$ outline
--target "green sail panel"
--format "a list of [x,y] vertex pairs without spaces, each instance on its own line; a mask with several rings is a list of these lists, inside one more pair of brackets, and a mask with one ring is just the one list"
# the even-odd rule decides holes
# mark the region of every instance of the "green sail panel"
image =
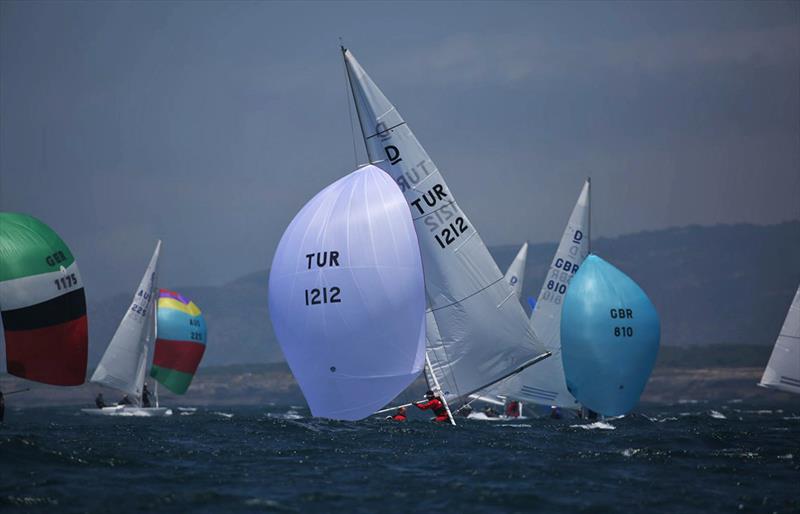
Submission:
[[78,268],[72,253],[62,239],[46,224],[29,215],[3,212],[0,216],[0,303],[6,346],[7,369],[10,374],[42,383],[67,386],[83,384],[85,380],[88,351],[88,329],[84,288]]

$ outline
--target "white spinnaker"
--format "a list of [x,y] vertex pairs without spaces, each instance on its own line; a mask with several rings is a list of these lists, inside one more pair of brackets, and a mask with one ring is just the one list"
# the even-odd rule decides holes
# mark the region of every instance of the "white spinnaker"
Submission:
[[550,358],[531,369],[519,373],[492,390],[493,394],[502,395],[543,405],[571,408],[580,408],[580,404],[567,389],[561,353],[560,328],[562,303],[569,281],[588,255],[589,249],[590,182],[587,180],[575,205],[537,299],[531,318],[531,324],[539,339],[552,354]]
[[800,394],[800,286],[797,291],[791,304],[783,325],[775,344],[770,358],[759,385],[784,391]]
[[428,310],[428,353],[432,366],[447,399],[462,398],[547,355],[529,325],[525,312],[471,222],[461,210],[440,173],[396,109],[386,98],[349,51],[342,49],[358,115],[370,161],[384,170],[394,179],[404,194],[413,217],[423,262]]
[[161,242],[159,240],[131,304],[116,331],[97,368],[91,378],[91,382],[119,390],[136,398],[141,397],[144,374],[147,364],[147,345],[152,327],[156,297],[158,264]]
[[523,289],[524,275],[527,258],[528,244],[526,241],[520,249],[511,264],[507,270],[504,278],[514,292],[518,301],[521,299]]
[[402,194],[389,176],[377,167],[368,165],[331,184],[307,203],[291,222],[282,237],[272,262],[269,284],[270,315],[276,335],[289,365],[302,390],[314,416],[346,420],[361,420],[385,405],[410,385],[421,372],[425,362],[425,307],[424,278],[418,244],[411,217]]

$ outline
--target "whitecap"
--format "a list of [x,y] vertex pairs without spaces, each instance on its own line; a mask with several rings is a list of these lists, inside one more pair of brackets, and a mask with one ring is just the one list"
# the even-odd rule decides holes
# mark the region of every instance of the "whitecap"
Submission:
[[224,417],[229,419],[233,417],[235,416],[231,413],[228,413],[216,411],[215,410],[212,414]]
[[718,411],[714,410],[711,410],[709,414],[712,418],[717,419],[727,419],[727,417],[723,414]]
[[602,430],[615,430],[616,427],[608,423],[602,421],[598,421],[590,424],[584,424],[570,425],[571,428],[579,428],[587,430],[601,429]]

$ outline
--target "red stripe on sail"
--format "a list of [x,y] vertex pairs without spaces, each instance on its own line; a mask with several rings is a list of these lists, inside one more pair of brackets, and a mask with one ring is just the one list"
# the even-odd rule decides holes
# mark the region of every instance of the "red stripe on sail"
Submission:
[[175,370],[190,374],[194,374],[205,351],[205,345],[188,341],[179,341],[163,339],[158,338],[156,342],[153,361],[153,365],[161,367]]
[[82,385],[85,381],[88,351],[88,329],[87,318],[85,315],[74,320],[44,328],[28,330],[5,330],[7,370],[10,374],[27,379],[48,384],[66,386]]

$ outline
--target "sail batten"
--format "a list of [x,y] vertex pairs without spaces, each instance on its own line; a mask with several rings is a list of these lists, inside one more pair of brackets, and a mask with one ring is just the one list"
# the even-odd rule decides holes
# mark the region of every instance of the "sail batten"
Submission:
[[156,247],[131,303],[91,378],[91,382],[113,388],[137,398],[141,397],[147,363],[148,342],[155,328],[154,324],[158,262],[162,241],[158,241]]
[[437,167],[419,143],[406,122],[349,51],[343,50],[347,72],[369,160],[393,178],[404,195],[413,220],[422,256],[427,302],[427,337],[431,369],[448,400],[466,397],[467,393],[495,380],[545,352],[529,326],[527,317],[519,302],[504,301],[512,291],[471,221],[462,210]]

